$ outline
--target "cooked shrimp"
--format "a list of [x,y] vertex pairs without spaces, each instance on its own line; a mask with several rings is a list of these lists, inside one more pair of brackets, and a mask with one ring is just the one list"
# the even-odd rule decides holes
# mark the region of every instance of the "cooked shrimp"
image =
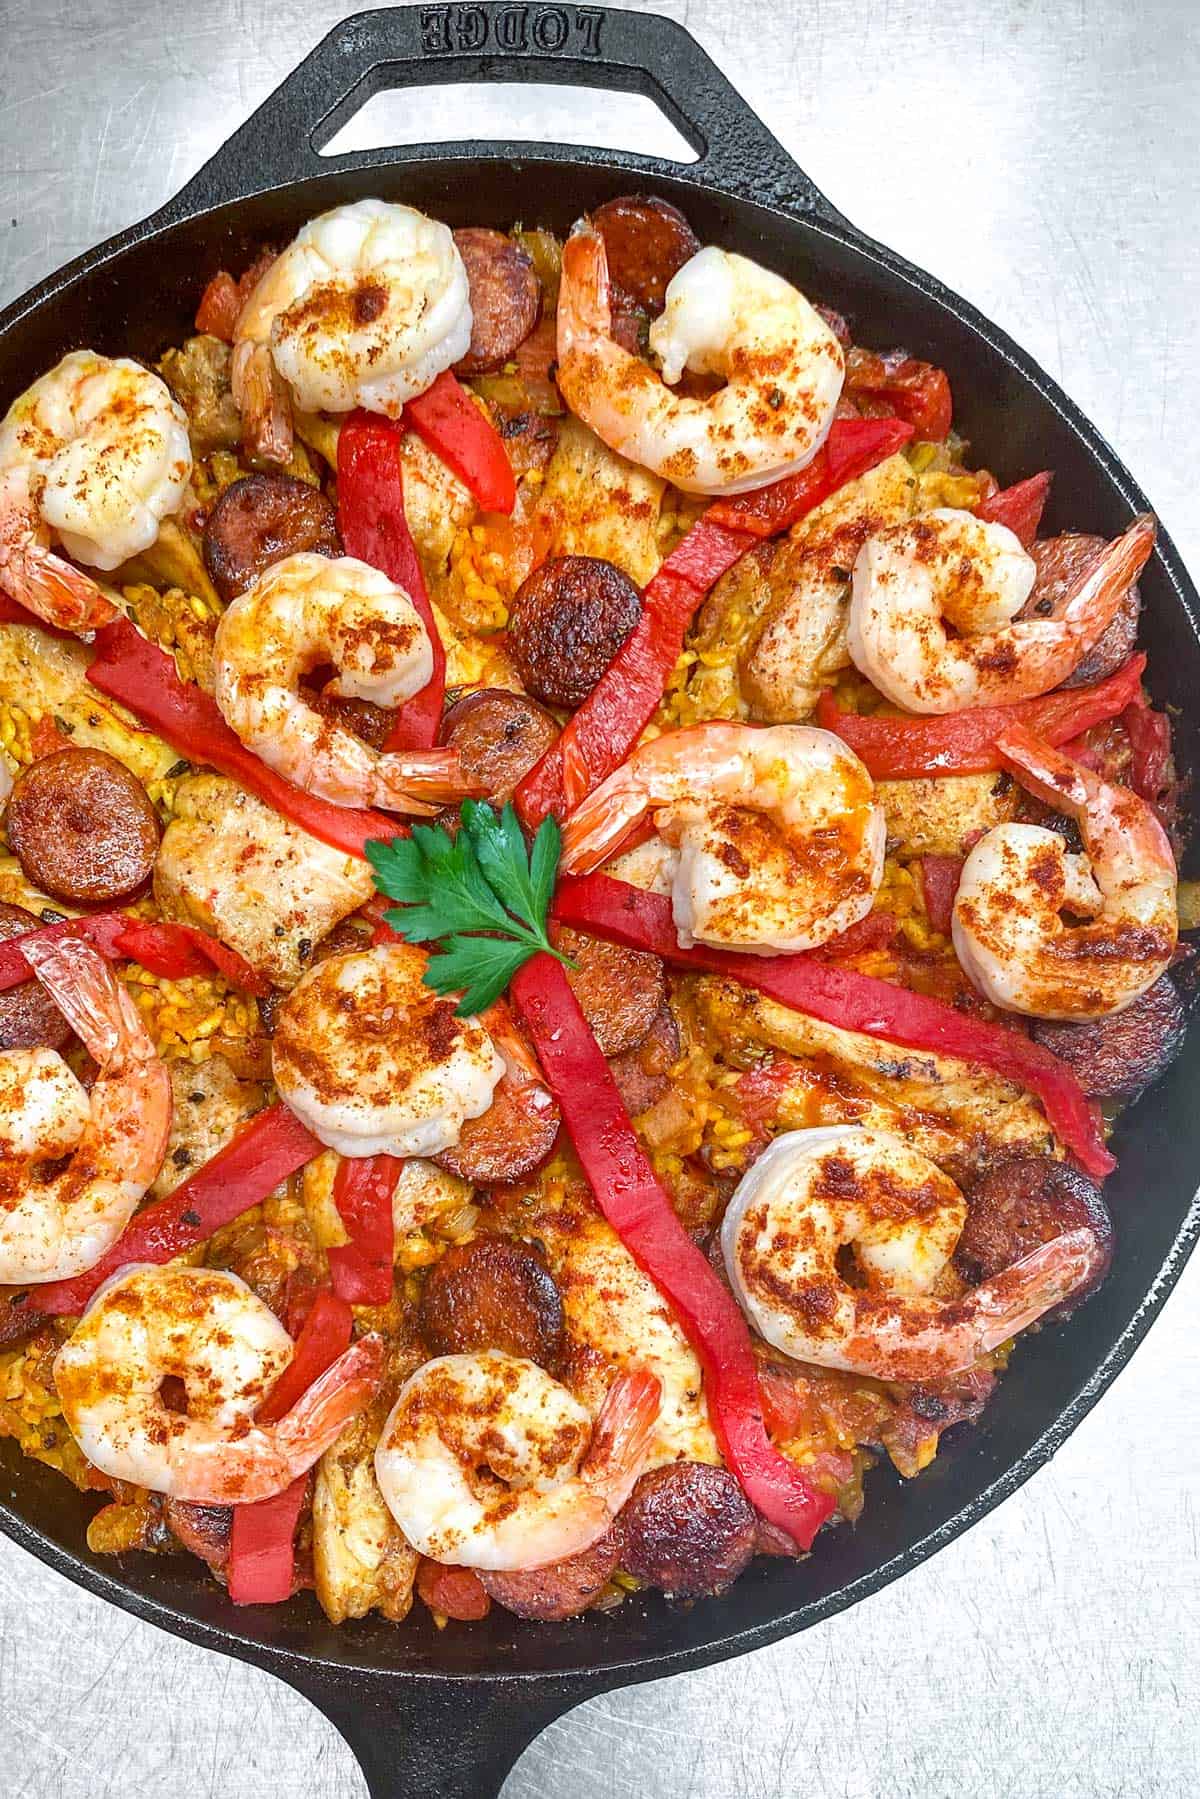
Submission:
[[765,728],[713,722],[682,729],[642,745],[577,808],[565,827],[563,869],[570,873],[588,873],[610,857],[649,811],[656,831],[676,852],[671,892],[680,945],[688,948],[696,941],[763,954],[804,950],[823,943],[869,913],[882,877],[885,845],[884,813],[873,801],[873,781],[856,755],[837,737],[816,728],[794,725]]
[[996,741],[1007,765],[1041,799],[1079,823],[1086,854],[1072,854],[1059,833],[1036,824],[1004,823],[987,832],[967,856],[953,909],[952,934],[959,961],[970,978],[993,1003],[1008,1010],[1050,1019],[1094,1018],[1122,1011],[1154,984],[1169,965],[1178,935],[1177,870],[1169,841],[1150,806],[1131,791],[1104,782],[1096,774],[1018,728],[1009,728]]
[[1035,583],[1036,565],[1010,529],[955,509],[939,508],[875,534],[861,548],[853,566],[848,645],[856,667],[892,702],[916,713],[942,714],[977,705],[1007,702],[1047,692],[1064,681],[1107,627],[1153,549],[1155,525],[1150,515],[1141,516],[1097,558],[1051,616],[1017,619]]
[[545,1566],[582,1552],[603,1536],[623,1506],[639,1476],[659,1406],[659,1381],[644,1370],[618,1377],[595,1421],[567,1389],[531,1361],[494,1351],[434,1358],[417,1371],[402,1388],[375,1450],[376,1475],[389,1510],[414,1547],[434,1560],[490,1570],[520,1570]]
[[[949,1263],[967,1214],[959,1189],[931,1162],[889,1132],[837,1125],[796,1131],[777,1137],[743,1178],[726,1212],[721,1234],[724,1259],[735,1293],[754,1326],[769,1343],[795,1359],[890,1381],[920,1382],[944,1378],[969,1367],[1085,1284],[1106,1252],[1089,1229],[1074,1230],[1049,1242],[959,1299],[934,1298],[933,1289]],[[838,1256],[852,1249],[860,1285],[844,1280]]]
[[[166,1149],[173,1108],[168,1070],[157,1055],[128,992],[102,957],[82,941],[63,939],[55,943],[28,943],[25,953],[39,983],[53,999],[100,1068],[89,1096],[59,1054],[44,1048],[0,1051],[0,1283],[38,1283],[71,1277],[94,1266],[117,1239],[160,1170]],[[68,1166],[53,1174],[46,1165],[70,1155]]]
[[288,398],[305,412],[348,412],[357,406],[398,418],[405,402],[424,392],[439,374],[463,358],[470,344],[472,321],[467,274],[449,227],[408,206],[366,199],[331,210],[310,221],[263,275],[247,299],[236,326],[232,371],[234,390],[250,438],[264,459],[286,463],[292,447]]
[[70,353],[15,401],[0,426],[0,583],[10,595],[50,623],[72,632],[92,631],[113,619],[117,610],[95,581],[51,551],[55,541],[73,558],[99,570],[110,571],[155,543],[162,519],[178,509],[193,466],[185,414],[159,377],[127,358],[113,359],[83,349]]
[[[666,309],[650,328],[649,347],[662,361],[662,375],[613,339],[607,259],[602,236],[588,224],[577,227],[565,246],[557,318],[557,380],[568,405],[610,448],[690,493],[731,494],[758,487],[805,467],[820,448],[832,422],[844,375],[844,358],[836,337],[801,293],[782,278],[743,257],[709,246],[679,269],[666,288]],[[724,386],[705,398],[689,398],[670,391],[686,370],[724,377]]]
[[434,670],[429,634],[409,595],[377,570],[356,558],[297,553],[271,566],[222,614],[214,645],[214,694],[223,716],[244,743],[279,773],[310,792],[343,806],[374,805],[425,816],[475,790],[462,773],[456,752],[446,749],[392,753],[375,751],[347,729],[321,716],[300,691],[300,679],[317,665],[332,664],[338,672],[328,690],[390,709],[426,686]]
[[330,957],[306,974],[279,1008],[273,1042],[273,1074],[280,1095],[322,1142],[346,1156],[432,1156],[457,1144],[464,1123],[486,1111],[506,1065],[479,1019],[456,1017],[453,1002],[438,998],[423,981],[425,953],[397,939],[362,951]]
[[[249,1503],[276,1495],[317,1461],[376,1391],[383,1358],[381,1339],[372,1335],[358,1339],[319,1377],[277,1424],[256,1424],[255,1413],[292,1358],[293,1340],[271,1311],[236,1274],[218,1269],[140,1266],[122,1272],[101,1288],[54,1362],[55,1385],[68,1428],[90,1462],[108,1476],[178,1499],[207,1504]],[[188,1400],[185,1412],[168,1407],[160,1390],[168,1376],[183,1383]]]

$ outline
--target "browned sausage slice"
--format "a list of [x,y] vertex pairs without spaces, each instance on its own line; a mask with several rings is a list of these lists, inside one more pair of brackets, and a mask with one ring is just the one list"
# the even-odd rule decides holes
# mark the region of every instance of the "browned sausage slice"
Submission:
[[529,692],[546,704],[574,709],[583,703],[640,617],[642,605],[640,593],[629,577],[607,560],[578,556],[549,559],[521,584],[510,607],[508,645],[522,682]]
[[1074,1070],[1085,1093],[1099,1099],[1130,1099],[1158,1078],[1178,1055],[1186,1033],[1186,1013],[1171,976],[1164,974],[1151,988],[1123,1012],[1078,1024],[1038,1020],[1032,1024],[1033,1035]]
[[670,1089],[670,1070],[680,1056],[680,1033],[670,1006],[663,1004],[642,1043],[610,1060],[610,1069],[627,1111],[633,1118],[656,1103]]
[[167,1498],[164,1503],[165,1519],[173,1534],[187,1551],[203,1559],[213,1571],[225,1571],[229,1558],[232,1524],[232,1507],[197,1503]]
[[450,706],[443,717],[441,740],[458,751],[464,773],[481,786],[486,797],[501,805],[510,800],[519,782],[556,740],[560,730],[554,718],[533,699],[501,689],[483,689],[466,695]]
[[648,1035],[666,998],[666,979],[662,960],[652,953],[633,950],[592,937],[562,925],[553,931],[555,944],[574,963],[566,977],[604,1056],[615,1057],[639,1045]]
[[1016,1157],[989,1170],[967,1190],[968,1216],[955,1253],[955,1263],[965,1278],[974,1283],[991,1278],[1054,1238],[1074,1229],[1091,1228],[1105,1253],[1091,1281],[1045,1317],[1058,1319],[1070,1312],[1105,1278],[1113,1247],[1113,1223],[1099,1188],[1072,1166],[1045,1157]]
[[532,1246],[511,1238],[490,1236],[450,1247],[429,1272],[420,1302],[420,1324],[423,1338],[435,1354],[470,1353],[489,1349],[527,1358],[546,1368],[555,1365],[565,1327],[560,1293],[541,1255]]
[[507,1071],[494,1091],[492,1104],[482,1116],[465,1121],[458,1144],[432,1158],[441,1166],[475,1186],[505,1185],[524,1178],[542,1164],[552,1152],[560,1123],[560,1112],[546,1089],[532,1080],[520,1080]]
[[[1034,542],[1030,552],[1037,567],[1036,582],[1020,616],[1028,618],[1057,616],[1073,588],[1107,546],[1106,539],[1094,534],[1070,533]],[[1141,607],[1140,593],[1136,583],[1130,587],[1108,627],[1062,685],[1070,688],[1091,684],[1115,672],[1131,653],[1136,639]]]
[[726,1469],[695,1462],[676,1462],[642,1474],[619,1518],[626,1539],[620,1562],[629,1573],[671,1595],[693,1597],[720,1592],[740,1575],[754,1553],[759,1520],[735,1476]]
[[560,1562],[532,1570],[508,1573],[484,1572],[479,1577],[485,1589],[494,1600],[519,1617],[539,1621],[561,1621],[586,1611],[599,1599],[620,1562],[622,1534],[615,1528],[587,1550]]
[[334,508],[320,490],[303,481],[281,473],[253,473],[232,483],[215,503],[203,528],[202,547],[205,564],[221,599],[227,603],[248,588],[270,565],[294,553],[309,552],[338,557],[342,552]]
[[684,215],[668,202],[648,196],[622,196],[602,205],[591,215],[592,223],[604,239],[611,284],[633,299],[645,311],[657,316],[664,308],[666,287],[673,276],[700,250],[700,243]]
[[152,873],[161,833],[157,812],[141,783],[120,761],[100,750],[68,748],[40,758],[21,773],[14,786],[6,815],[9,843],[29,880],[49,895],[80,905],[99,905],[126,898],[145,885]]
[[469,350],[456,366],[457,373],[468,377],[497,369],[509,360],[537,323],[541,307],[542,289],[527,251],[499,231],[483,228],[467,228],[454,231],[454,239],[467,271],[472,315],[472,330]]
[[[36,980],[32,979],[0,993],[0,1050],[41,1047],[59,1050],[65,1046],[71,1035],[70,1027],[49,996]],[[42,921],[21,907],[0,902],[0,942],[8,941],[38,927]]]
[[376,750],[382,750],[396,718],[395,712],[368,701],[334,694],[325,689],[309,695],[314,709],[331,723],[350,732]]

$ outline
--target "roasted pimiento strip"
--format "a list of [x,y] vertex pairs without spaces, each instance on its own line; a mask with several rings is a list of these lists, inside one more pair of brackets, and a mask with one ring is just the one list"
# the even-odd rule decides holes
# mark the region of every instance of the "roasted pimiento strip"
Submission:
[[1038,1018],[1032,1025],[1033,1035],[1074,1071],[1084,1092],[1097,1099],[1129,1101],[1163,1074],[1182,1049],[1187,1023],[1184,1007],[1173,979],[1165,973],[1143,994],[1121,1012],[1081,1023],[1064,1023]]
[[1104,1278],[1112,1259],[1114,1244],[1113,1223],[1098,1187],[1070,1165],[1041,1157],[1019,1157],[998,1163],[968,1189],[966,1219],[954,1253],[955,1266],[971,1281],[990,1280],[1050,1242],[1070,1232],[1090,1231],[1099,1249],[1094,1266],[1086,1282],[1074,1290],[1064,1302],[1047,1313],[1046,1318],[1059,1318],[1071,1312]]
[[471,313],[470,347],[455,367],[461,376],[472,376],[499,368],[510,359],[537,323],[541,302],[541,288],[529,254],[519,244],[498,231],[475,226],[454,231],[454,242],[467,273]]
[[546,561],[525,580],[513,600],[509,616],[509,647],[524,686],[538,700],[573,710],[584,702],[641,616],[642,598],[629,578],[610,562],[586,556],[566,556]]
[[147,885],[153,870],[161,831],[156,810],[141,782],[117,759],[98,750],[69,748],[39,758],[20,774],[10,798],[5,825],[10,844],[30,881],[49,895],[76,905],[101,905],[128,898]]
[[726,1469],[695,1462],[676,1462],[643,1473],[620,1518],[623,1537],[621,1564],[631,1575],[674,1596],[692,1598],[720,1592],[740,1576],[755,1552],[759,1519],[733,1475]]
[[317,487],[283,473],[259,473],[237,479],[219,496],[204,525],[202,544],[205,565],[222,600],[228,603],[245,591],[273,564],[301,551],[335,557],[342,553],[334,508]]
[[494,1348],[553,1369],[558,1356],[564,1328],[561,1296],[541,1254],[531,1245],[508,1238],[483,1236],[449,1248],[428,1274],[420,1301],[420,1327],[423,1338],[434,1354],[452,1354]]

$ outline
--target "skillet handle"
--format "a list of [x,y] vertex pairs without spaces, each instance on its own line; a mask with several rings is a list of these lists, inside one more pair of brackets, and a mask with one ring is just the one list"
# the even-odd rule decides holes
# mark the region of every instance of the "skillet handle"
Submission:
[[[430,156],[448,162],[478,154],[468,142],[400,147],[324,158],[318,150],[375,94],[386,89],[483,81],[552,83],[642,93],[654,101],[699,154],[695,164],[573,146],[561,149],[570,158],[651,176],[667,173],[777,207],[840,222],[839,216],[685,28],[660,15],[582,5],[480,0],[476,3],[396,7],[352,16],[333,29],[188,184],[166,210],[179,217],[307,178],[370,167],[390,168]],[[503,146],[514,159],[535,160],[557,146],[524,143]]]
[[516,1761],[541,1730],[576,1704],[605,1688],[603,1680],[583,1684],[554,1677],[488,1682],[378,1675],[331,1667],[318,1674],[309,1667],[302,1674],[289,1672],[283,1677],[326,1716],[346,1740],[361,1768],[372,1799],[497,1799]]

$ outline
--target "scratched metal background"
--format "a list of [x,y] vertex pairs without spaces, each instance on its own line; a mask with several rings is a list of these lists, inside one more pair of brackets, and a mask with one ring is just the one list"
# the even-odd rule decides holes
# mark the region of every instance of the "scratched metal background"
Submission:
[[[806,1636],[735,1663],[591,1702],[546,1732],[513,1772],[504,1799],[795,1799],[1126,1799],[1188,1799],[1200,1791],[1198,1530],[1200,1266],[1192,1266],[1137,1359],[1056,1460],[995,1516],[898,1585]],[[939,9],[917,0],[697,1],[672,5],[836,203],[862,226],[946,279],[1026,344],[1112,439],[1156,502],[1193,568],[1200,566],[1195,440],[1200,384],[1195,326],[1200,252],[1200,9],[1186,0],[972,0]],[[0,15],[0,302],[167,197],[344,10],[337,0],[2,0]],[[213,1799],[360,1799],[366,1789],[343,1742],[304,1701],[266,1676],[171,1639],[84,1595],[0,1539],[1,1799],[161,1799],[184,1792]],[[647,104],[608,94],[587,107],[554,92],[468,97],[479,136],[554,136],[666,150],[671,136]],[[445,134],[446,104],[380,100],[375,123],[413,141]]]

